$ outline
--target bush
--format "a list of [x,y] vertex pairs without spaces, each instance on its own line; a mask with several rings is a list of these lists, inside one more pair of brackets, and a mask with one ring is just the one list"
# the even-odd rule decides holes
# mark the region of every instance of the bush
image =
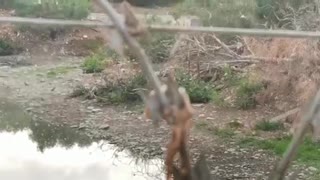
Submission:
[[235,27],[250,28],[255,27],[258,21],[256,17],[256,0],[235,0],[237,1],[225,0],[184,0],[182,3],[177,5],[174,13],[180,15],[184,14],[188,14],[195,15],[201,18],[204,24],[205,25],[210,26]]
[[218,94],[217,93],[212,86],[203,81],[192,77],[186,73],[181,71],[178,71],[176,75],[176,79],[179,85],[185,88],[189,95],[192,103],[206,103],[212,100],[217,99]]
[[255,129],[265,131],[274,131],[279,130],[284,128],[284,125],[280,122],[271,122],[264,120],[259,122],[255,125]]
[[247,109],[254,108],[256,105],[256,101],[254,96],[258,93],[257,92],[261,90],[263,86],[262,85],[261,83],[253,82],[251,82],[247,79],[243,79],[239,81],[239,84],[236,91],[236,99],[235,103],[237,107],[243,109]]
[[98,89],[95,93],[99,101],[110,104],[131,103],[140,101],[141,99],[140,95],[138,94],[136,90],[145,86],[146,86],[147,82],[144,75],[143,74],[138,74],[130,79],[126,82],[121,82],[118,84],[114,84],[105,86]]
[[107,56],[105,52],[98,52],[86,58],[84,62],[81,66],[83,70],[84,73],[98,73],[103,71],[106,67],[110,61],[106,60]]
[[3,56],[10,55],[14,54],[14,50],[15,52],[13,45],[7,41],[6,41],[2,39],[0,39],[0,56]]
[[292,29],[296,29],[296,16],[297,16],[301,15],[296,11],[301,7],[311,3],[313,4],[315,2],[311,0],[288,0],[284,1],[276,0],[256,0],[257,4],[257,14],[259,18],[267,21],[267,25],[269,29],[269,27],[281,28]]
[[90,1],[86,0],[67,0],[69,1],[63,0],[42,0],[41,4],[38,3],[38,0],[15,0],[14,7],[15,11],[18,16],[29,17],[55,18],[64,19],[81,19],[87,17],[87,16],[89,12]]
[[[175,41],[175,39],[174,35],[166,33],[153,33],[151,38],[141,40],[140,42],[146,53],[151,59],[152,62],[155,63],[160,63],[164,62],[168,59],[170,52],[171,49]],[[129,49],[128,51],[128,55],[130,59],[136,59],[136,57],[134,57],[130,51]]]
[[[179,2],[183,0],[146,0],[148,1],[144,0],[126,0],[131,4],[137,6],[149,7],[154,6],[167,6],[172,4],[173,3]],[[121,2],[124,0],[111,0],[111,2]]]
[[5,9],[8,8],[12,8],[14,4],[14,0],[1,0],[0,3],[0,7]]

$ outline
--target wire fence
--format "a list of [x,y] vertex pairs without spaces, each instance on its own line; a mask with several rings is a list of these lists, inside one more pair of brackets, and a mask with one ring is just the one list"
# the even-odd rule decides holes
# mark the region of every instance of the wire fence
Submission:
[[[149,25],[148,28],[151,31],[159,32],[178,33],[206,33],[229,34],[247,36],[275,37],[300,38],[320,38],[320,32],[304,31],[282,30],[277,30],[255,29],[236,28],[220,27],[208,27],[194,26],[188,27],[161,25]],[[101,27],[114,28],[114,24],[110,20],[103,22],[94,21],[86,20],[67,20],[53,19],[35,18],[13,17],[0,17],[0,24],[8,24],[6,23],[15,24],[37,25],[48,26],[64,26],[87,27],[92,27],[90,28]]]
[[[110,19],[104,22],[100,22],[85,20],[80,21],[72,20],[45,19],[37,18],[7,17],[0,17],[0,24],[4,24],[8,23],[15,24],[42,25],[49,26],[67,26],[90,27],[98,27],[115,28],[119,33],[123,39],[136,54],[139,60],[143,70],[146,74],[157,93],[160,97],[161,103],[164,106],[168,105],[168,98],[160,91],[161,84],[152,67],[149,59],[140,45],[128,32],[127,28],[117,20],[117,13],[109,2],[105,0],[98,0],[101,6]],[[275,37],[300,38],[320,38],[320,32],[297,31],[281,30],[250,29],[249,29],[218,27],[184,27],[174,26],[154,25],[150,25],[146,28],[151,31],[159,31],[171,33],[206,33],[229,34],[248,36]],[[275,168],[269,179],[272,180],[277,180],[284,179],[285,173],[289,167],[290,162],[293,160],[297,153],[298,146],[300,145],[306,132],[308,125],[316,120],[316,115],[320,110],[320,90],[314,99],[313,103],[305,114],[305,115],[298,131],[294,136],[290,145],[284,154],[283,158]]]

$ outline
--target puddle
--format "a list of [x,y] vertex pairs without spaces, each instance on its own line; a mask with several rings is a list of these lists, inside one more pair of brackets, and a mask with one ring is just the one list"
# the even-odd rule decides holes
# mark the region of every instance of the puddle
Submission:
[[67,127],[53,125],[43,122],[38,122],[34,121],[19,108],[16,105],[0,100],[0,179],[15,180],[41,180],[45,179],[52,180],[126,180],[164,179],[162,161],[158,159],[155,159],[142,162],[131,156],[129,152],[118,152],[116,147],[104,141],[98,141]]

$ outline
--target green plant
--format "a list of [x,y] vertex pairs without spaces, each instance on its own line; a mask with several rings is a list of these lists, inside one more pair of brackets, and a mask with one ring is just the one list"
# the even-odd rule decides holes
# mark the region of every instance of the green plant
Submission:
[[[277,155],[283,155],[283,154],[287,148],[291,140],[291,137],[286,136],[286,137],[264,140],[266,139],[259,139],[252,137],[248,137],[241,140],[237,143],[241,146],[251,146],[256,147],[262,149],[271,151]],[[319,170],[320,166],[319,163],[320,159],[319,154],[320,144],[314,143],[312,141],[309,137],[307,137],[300,146],[298,150],[297,158],[297,162],[306,164],[310,166],[317,167]]]
[[227,105],[223,97],[218,91],[213,91],[212,94],[212,99],[211,97],[212,103],[213,101],[215,105],[222,107],[226,107]]
[[70,70],[74,69],[74,67],[70,67],[60,66],[62,67],[58,67],[50,69],[47,73],[47,77],[50,78],[56,77],[58,75],[65,74],[69,72]]
[[165,62],[169,56],[170,51],[175,41],[175,39],[174,35],[166,33],[154,33],[150,39],[145,39],[141,41],[141,43],[146,52],[146,53],[151,59],[153,63],[158,63]]
[[265,120],[261,120],[263,121],[259,121],[255,126],[255,129],[265,131],[276,131],[284,128],[284,125],[280,122],[270,122]]
[[175,14],[181,15],[186,14],[196,15],[202,19],[204,25],[209,26],[219,26],[234,27],[238,27],[249,28],[254,27],[258,24],[258,20],[256,17],[256,0],[239,0],[235,1],[225,0],[185,0],[176,6],[175,10]]
[[69,1],[63,0],[42,0],[40,4],[37,0],[14,0],[14,8],[18,16],[29,17],[55,18],[63,19],[67,18],[68,19],[81,19],[87,17],[88,13],[89,13],[90,1],[86,0],[67,0]]
[[0,7],[2,8],[6,8],[4,9],[8,8],[12,8],[14,4],[14,0],[4,0],[0,1]]
[[261,90],[263,86],[262,85],[261,83],[257,82],[252,82],[245,78],[243,78],[243,79],[239,81],[239,84],[236,91],[236,98],[235,102],[236,106],[242,109],[247,109],[254,108],[256,105],[256,101],[254,96],[258,93],[257,92]]
[[0,40],[0,56],[11,55],[15,53],[15,49],[12,44],[5,40],[1,39]]
[[106,58],[107,56],[105,52],[100,52],[93,54],[86,58],[84,62],[81,66],[85,74],[86,73],[97,73],[101,72],[105,69],[109,62]]
[[69,95],[70,98],[74,98],[82,96],[87,96],[89,92],[85,87],[81,85],[77,85]]
[[95,94],[100,101],[105,103],[112,104],[129,103],[133,102],[137,102],[141,100],[140,95],[135,91],[138,89],[144,87],[147,83],[147,82],[144,75],[142,74],[138,74],[127,81],[125,82],[120,82],[117,84],[113,84],[104,86],[99,88],[95,93]]
[[189,95],[192,103],[206,103],[214,99],[215,98],[217,99],[218,94],[214,89],[213,87],[206,83],[206,82],[192,77],[188,74],[182,71],[180,71],[178,70],[176,74],[176,79],[179,85],[185,88]]
[[233,86],[237,84],[239,81],[239,77],[232,69],[229,65],[227,65],[222,68],[224,75],[224,79],[225,83],[229,86]]
[[[290,29],[296,29],[296,17],[302,16],[300,15],[302,14],[300,13],[305,14],[308,10],[305,9],[306,5],[308,5],[313,4],[310,6],[314,7],[315,3],[314,1],[306,0],[288,0],[284,1],[276,0],[256,0],[257,4],[257,16],[261,19],[267,21],[267,27],[283,28]],[[298,12],[300,8],[303,8],[303,10],[299,12]]]
[[235,133],[233,129],[231,128],[215,128],[213,131],[214,134],[222,138],[230,138],[236,135],[235,134]]

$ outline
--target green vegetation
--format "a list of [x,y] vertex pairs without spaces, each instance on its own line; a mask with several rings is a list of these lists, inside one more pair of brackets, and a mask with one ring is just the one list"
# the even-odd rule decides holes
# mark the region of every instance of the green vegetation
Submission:
[[74,67],[60,66],[62,67],[58,67],[50,69],[47,73],[47,77],[49,78],[53,78],[59,75],[66,74],[72,70],[73,69],[75,69],[75,67]]
[[[252,137],[248,137],[243,139],[237,143],[241,146],[250,146],[262,149],[271,151],[277,155],[281,155],[284,153],[288,146],[291,140],[291,137],[284,137],[276,139],[271,139],[265,140],[259,139]],[[300,145],[296,160],[299,162],[310,166],[317,167],[315,168],[320,169],[320,163],[319,165],[320,158],[319,154],[320,144],[313,143],[311,139],[309,137],[304,140],[303,144]]]
[[[11,6],[14,9],[17,16],[26,17],[44,18],[61,19],[82,19],[87,17],[89,13],[90,1],[86,0],[41,0],[41,3],[39,4],[38,0],[12,0]],[[21,31],[26,31],[34,33],[43,38],[47,38],[49,36],[54,40],[58,34],[63,33],[71,27],[63,27],[43,26],[41,27],[33,25],[17,25],[17,29]]]
[[236,135],[233,128],[222,128],[212,127],[208,124],[205,122],[199,122],[201,123],[196,123],[195,127],[202,132],[209,133],[207,134],[219,136],[221,138],[230,138]]
[[[157,33],[153,33],[151,37],[146,39],[140,40],[140,42],[146,53],[151,59],[152,62],[155,63],[161,63],[167,61],[168,57],[169,57],[170,51],[175,41],[175,39],[174,35],[166,33],[162,33],[156,32]],[[136,59],[132,54],[129,49],[129,58],[134,59]]]
[[136,90],[138,89],[146,86],[147,82],[144,75],[142,74],[138,74],[130,79],[126,82],[119,82],[118,84],[114,84],[108,85],[101,87],[97,90],[94,92],[97,98],[100,102],[111,104],[130,103],[139,102],[141,99],[140,95],[138,94]]
[[12,43],[8,42],[7,40],[1,39],[0,40],[0,56],[12,55],[15,54],[16,51],[15,48]]
[[102,50],[98,52],[91,55],[86,58],[84,62],[81,66],[83,70],[84,73],[98,73],[103,71],[111,61],[112,60],[108,60],[108,52],[102,51]]
[[[257,15],[260,19],[264,19],[267,23],[267,27],[285,28],[288,29],[293,29],[297,28],[295,27],[297,12],[301,7],[306,7],[306,5],[314,4],[315,2],[314,1],[306,0],[288,0],[284,1],[276,0],[256,0],[257,4]],[[307,12],[305,8],[303,13]],[[301,15],[300,13],[298,16]]]
[[1,0],[0,3],[0,7],[5,9],[8,8],[12,8],[14,4],[14,0]]
[[14,8],[18,16],[29,17],[55,18],[64,19],[81,19],[87,17],[87,16],[89,12],[90,1],[86,0],[67,0],[69,1],[63,0],[41,0],[41,4],[38,3],[38,0],[14,0]]
[[256,16],[256,0],[239,0],[235,1],[225,0],[185,0],[181,3],[176,5],[175,14],[179,15],[188,14],[195,15],[201,18],[204,24],[208,26],[219,26],[236,27],[251,28],[256,26],[258,20]]
[[261,120],[263,121],[259,121],[255,126],[255,129],[265,131],[276,131],[284,128],[284,125],[280,122],[270,122],[265,120]]
[[176,75],[176,79],[179,85],[185,88],[189,95],[190,99],[192,103],[206,103],[212,100],[220,100],[219,97],[219,95],[212,86],[204,81],[191,77],[188,73],[181,71],[177,71]]
[[236,135],[234,131],[234,129],[230,128],[215,128],[213,131],[214,134],[222,138],[230,138]]
[[261,83],[257,82],[252,82],[247,79],[243,79],[239,81],[239,85],[237,86],[236,95],[236,99],[235,103],[238,108],[244,109],[248,109],[253,108],[255,107],[257,103],[255,99],[255,96],[262,88],[263,87]]
[[[101,48],[103,48],[104,43],[102,38],[97,38],[95,39],[87,39],[83,41],[83,47],[95,53],[95,52],[99,52]],[[109,51],[109,49],[106,50]]]

